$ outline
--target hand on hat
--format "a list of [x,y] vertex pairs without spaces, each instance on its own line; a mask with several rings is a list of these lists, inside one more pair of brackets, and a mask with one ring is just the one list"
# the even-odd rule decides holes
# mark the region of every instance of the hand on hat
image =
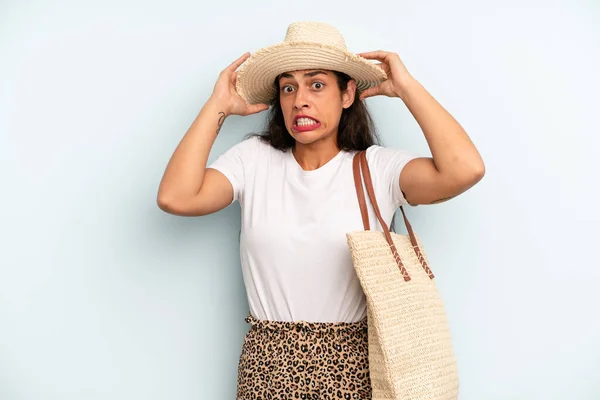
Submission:
[[412,77],[398,55],[399,54],[379,50],[379,51],[360,53],[356,55],[367,59],[380,61],[379,65],[386,73],[389,78],[378,85],[374,87],[366,89],[360,94],[360,99],[363,100],[369,97],[380,95],[391,97],[401,97],[403,84],[412,78]]
[[224,105],[226,115],[241,115],[243,116],[260,112],[268,109],[270,107],[266,104],[247,104],[237,92],[236,88],[237,70],[243,63],[247,59],[250,57],[250,53],[245,53],[221,72],[213,90],[212,98]]

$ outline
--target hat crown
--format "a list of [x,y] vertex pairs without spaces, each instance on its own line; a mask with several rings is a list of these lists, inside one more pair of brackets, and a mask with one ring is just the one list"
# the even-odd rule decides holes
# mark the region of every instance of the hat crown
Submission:
[[290,43],[299,42],[307,42],[332,46],[343,50],[347,50],[345,41],[339,30],[329,24],[318,22],[296,22],[289,25],[284,42]]
[[379,66],[362,57],[347,50],[345,41],[341,33],[334,27],[326,23],[309,21],[291,23],[288,27],[284,41],[258,50],[241,65],[238,71],[236,83],[236,90],[248,104],[269,104],[276,98],[275,79],[284,72],[312,69],[322,69],[342,72],[356,80],[357,89],[361,91],[379,84],[388,78],[385,71]]

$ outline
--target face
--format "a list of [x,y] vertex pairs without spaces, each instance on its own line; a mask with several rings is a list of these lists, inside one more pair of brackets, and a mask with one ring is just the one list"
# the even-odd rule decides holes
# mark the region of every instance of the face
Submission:
[[282,74],[279,79],[280,95],[280,103],[283,113],[286,127],[291,136],[299,143],[308,144],[323,140],[337,140],[337,132],[342,110],[351,106],[353,101],[356,85],[352,79],[348,84],[348,88],[344,91],[340,91],[336,76],[332,71],[322,70],[302,70]]

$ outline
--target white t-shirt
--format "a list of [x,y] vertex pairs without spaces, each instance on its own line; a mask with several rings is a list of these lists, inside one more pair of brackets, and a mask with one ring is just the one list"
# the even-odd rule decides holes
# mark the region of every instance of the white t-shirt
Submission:
[[[331,160],[316,170],[306,171],[301,168],[291,151],[284,152],[276,149],[255,136],[237,144],[223,154],[209,166],[223,173],[230,181],[234,190],[234,199],[241,204],[241,226],[240,249],[242,274],[252,315],[257,319],[279,321],[339,322],[356,322],[366,317],[366,299],[354,270],[346,238],[348,231],[364,230],[354,184],[352,165],[353,152],[341,151]],[[366,152],[377,200],[384,220],[389,225],[397,207],[406,203],[399,186],[399,176],[402,169],[414,156],[404,151],[372,145]],[[382,230],[369,203],[370,229]]]

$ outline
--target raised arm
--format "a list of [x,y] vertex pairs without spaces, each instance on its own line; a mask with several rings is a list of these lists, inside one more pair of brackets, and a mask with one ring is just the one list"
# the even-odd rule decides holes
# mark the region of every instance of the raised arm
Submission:
[[208,157],[213,144],[226,118],[231,115],[248,115],[268,109],[266,104],[247,105],[235,90],[235,83],[237,74],[236,70],[251,54],[246,53],[221,72],[215,86],[214,91],[182,139],[171,157],[160,183],[156,202],[161,210],[172,214],[186,216],[200,216],[216,212],[228,206],[233,199],[233,188],[228,179],[221,173],[213,169],[206,169]]
[[373,88],[365,90],[361,95],[361,99],[376,95],[401,98],[422,129],[433,156],[414,159],[405,166],[400,175],[399,184],[409,204],[433,204],[446,201],[464,192],[481,180],[485,172],[485,167],[481,156],[463,128],[424,88],[421,84],[410,75],[397,54],[381,51],[359,54],[366,58],[379,60],[390,79]]

